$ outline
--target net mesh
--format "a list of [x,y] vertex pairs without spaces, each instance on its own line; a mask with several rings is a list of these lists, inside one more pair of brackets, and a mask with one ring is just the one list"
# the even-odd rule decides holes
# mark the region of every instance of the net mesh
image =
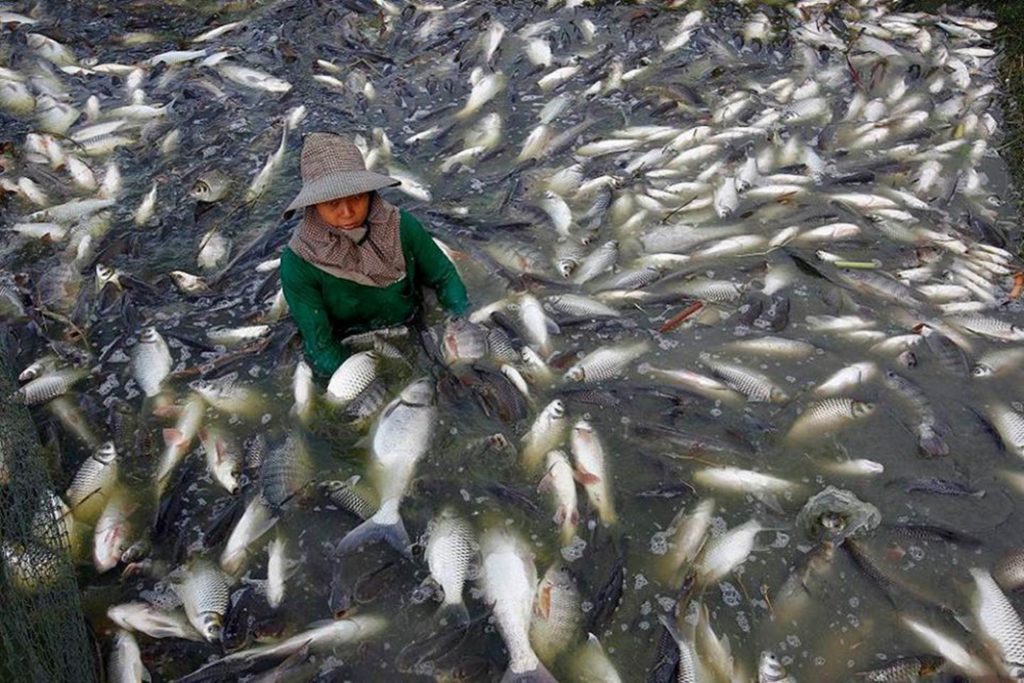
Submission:
[[0,607],[0,682],[66,682],[87,683],[97,680],[95,661],[83,615],[73,568],[68,551],[67,509],[55,493],[42,456],[40,444],[27,409],[10,399],[15,388],[6,351],[0,343]]

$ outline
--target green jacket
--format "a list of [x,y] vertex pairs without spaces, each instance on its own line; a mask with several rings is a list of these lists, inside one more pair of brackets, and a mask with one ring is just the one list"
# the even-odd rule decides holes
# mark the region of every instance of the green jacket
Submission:
[[418,308],[421,286],[426,285],[434,289],[442,306],[451,313],[462,315],[468,307],[466,290],[455,268],[415,217],[404,211],[400,211],[400,235],[406,267],[406,277],[384,288],[370,286],[330,275],[306,261],[286,247],[281,254],[280,275],[284,296],[303,339],[305,356],[315,374],[322,378],[329,377],[350,353],[339,341],[346,336],[363,331],[400,324],[409,320]]

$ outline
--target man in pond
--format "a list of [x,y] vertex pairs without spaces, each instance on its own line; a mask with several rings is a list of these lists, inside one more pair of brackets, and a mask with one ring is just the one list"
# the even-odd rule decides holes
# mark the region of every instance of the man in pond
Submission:
[[377,190],[399,184],[399,180],[366,169],[362,154],[348,138],[326,132],[307,135],[301,152],[300,169],[303,187],[284,213],[286,218],[301,209],[305,213],[281,258],[280,275],[285,298],[302,337],[306,359],[318,377],[328,378],[349,354],[340,339],[355,333],[407,322],[419,308],[423,284],[435,289],[440,303],[450,314],[462,315],[468,307],[467,291],[455,268],[415,217],[384,200]]

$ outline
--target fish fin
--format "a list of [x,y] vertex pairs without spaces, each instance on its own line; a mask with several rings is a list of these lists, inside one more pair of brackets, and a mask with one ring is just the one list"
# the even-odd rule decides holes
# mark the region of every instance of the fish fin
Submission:
[[162,432],[163,438],[166,446],[180,446],[184,441],[184,436],[181,431],[175,428],[164,428]]
[[773,512],[780,515],[784,515],[783,509],[776,494],[769,492],[762,491],[753,493],[753,496],[767,508]]
[[411,600],[414,604],[421,604],[433,598],[443,599],[443,589],[432,576],[428,576],[412,591]]
[[551,586],[544,586],[539,590],[534,607],[534,613],[543,617],[546,619],[550,617],[551,599],[551,595],[552,591]]
[[442,605],[438,610],[435,617],[439,622],[446,626],[464,627],[470,620],[469,614],[466,606],[462,601],[455,603],[447,603]]
[[174,404],[167,404],[165,405],[155,405],[152,410],[152,414],[157,417],[177,417],[181,411],[181,407]]
[[517,673],[507,670],[500,680],[500,683],[557,683],[557,679],[549,672],[543,664],[538,661],[536,669]]
[[601,481],[600,477],[594,474],[581,469],[574,470],[574,477],[576,481],[585,486],[595,484]]
[[579,523],[579,514],[578,509],[574,508],[570,514],[570,520],[571,524],[576,525]]
[[394,505],[388,505],[386,500],[373,516],[353,529],[340,541],[335,550],[337,555],[347,555],[372,542],[383,539],[405,557],[411,559],[411,541],[398,510],[398,501],[394,501]]
[[560,505],[556,510],[553,516],[553,520],[555,524],[562,524],[566,520],[567,516],[565,506]]
[[538,492],[545,492],[550,491],[553,487],[553,478],[549,470],[541,479],[538,484],[537,489]]

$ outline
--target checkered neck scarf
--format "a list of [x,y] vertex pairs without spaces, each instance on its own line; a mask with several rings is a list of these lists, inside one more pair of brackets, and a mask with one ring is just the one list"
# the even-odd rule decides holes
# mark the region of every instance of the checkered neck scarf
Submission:
[[345,231],[333,228],[320,218],[314,206],[306,207],[303,219],[297,227],[288,246],[298,256],[326,273],[366,285],[384,288],[405,277],[406,267],[399,231],[399,210],[374,192],[372,196],[365,226],[367,231],[361,240],[355,241],[346,235]]

